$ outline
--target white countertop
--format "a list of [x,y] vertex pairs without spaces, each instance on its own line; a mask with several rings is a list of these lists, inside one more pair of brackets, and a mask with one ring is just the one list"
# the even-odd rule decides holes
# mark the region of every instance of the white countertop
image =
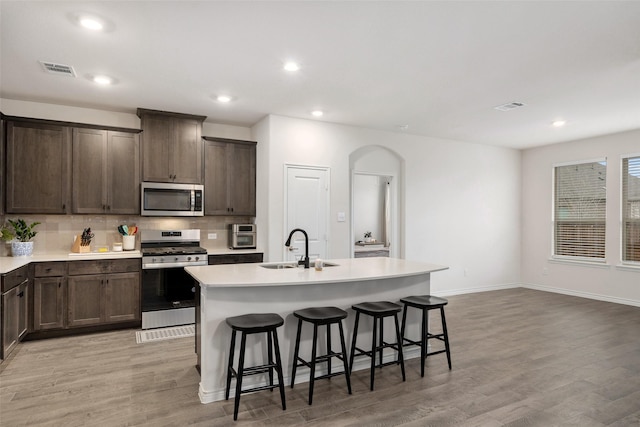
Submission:
[[185,270],[204,286],[209,287],[254,287],[347,282],[383,279],[419,275],[449,269],[445,266],[385,257],[374,257],[370,258],[338,259],[326,261],[339,265],[330,267],[326,267],[321,271],[317,271],[312,267],[308,269],[301,268],[269,269],[260,266],[266,264],[236,264],[186,267]]
[[[89,260],[112,259],[141,258],[141,253],[138,249],[133,251],[111,252],[94,252],[83,254],[71,254],[67,251],[41,253],[30,256],[14,257],[0,257],[0,274],[4,274],[28,264],[32,262],[71,261]],[[247,250],[215,249],[207,248],[208,255],[219,255],[241,253],[259,253],[259,251],[253,250]]]

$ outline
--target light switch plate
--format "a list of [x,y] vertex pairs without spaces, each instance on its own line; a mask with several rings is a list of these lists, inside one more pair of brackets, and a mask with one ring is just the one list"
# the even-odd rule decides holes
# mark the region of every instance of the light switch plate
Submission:
[[337,221],[340,222],[345,222],[346,218],[345,212],[338,212],[337,215]]
[[217,239],[217,233],[208,233],[208,238],[209,240],[213,240]]

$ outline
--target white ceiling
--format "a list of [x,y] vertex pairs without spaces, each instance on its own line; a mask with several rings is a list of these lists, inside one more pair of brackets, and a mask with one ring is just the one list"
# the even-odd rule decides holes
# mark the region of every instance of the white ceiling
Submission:
[[[0,97],[133,113],[137,107],[204,115],[212,122],[250,126],[269,114],[313,119],[309,111],[319,108],[325,111],[322,121],[400,132],[399,126],[408,125],[406,133],[510,147],[524,148],[640,128],[640,1],[557,2],[417,1],[274,1],[264,2],[242,1],[0,1],[1,33]],[[108,22],[107,32],[90,33],[73,22],[79,12],[94,13]],[[73,66],[78,76],[72,78],[45,73],[39,63],[40,59]],[[102,73],[116,77],[116,85],[99,88],[86,77]],[[294,74],[282,71],[282,63],[290,58],[300,62],[301,70]],[[526,103],[525,107],[503,113],[492,107],[514,101]],[[223,92],[236,98],[229,104],[218,104],[213,98]],[[551,122],[560,118],[567,120],[565,128],[552,128]]]

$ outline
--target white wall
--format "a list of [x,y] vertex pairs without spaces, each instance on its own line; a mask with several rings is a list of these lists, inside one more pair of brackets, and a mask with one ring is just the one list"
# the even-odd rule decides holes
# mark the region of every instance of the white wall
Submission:
[[[620,219],[621,187],[621,156],[640,153],[640,130],[632,131],[525,150],[522,157],[523,196],[522,247],[522,282],[531,287],[640,306],[640,268],[633,269],[619,266],[621,259],[620,245],[621,241]],[[606,251],[607,265],[598,267],[581,264],[562,263],[550,261],[552,250],[552,167],[557,163],[594,159],[607,157],[607,177],[606,184],[607,206]]]
[[258,162],[264,169],[258,171],[258,193],[262,202],[258,206],[258,220],[269,233],[265,246],[266,258],[272,261],[279,261],[288,230],[283,229],[284,163],[331,167],[330,227],[329,252],[331,258],[348,258],[350,254],[350,222],[337,222],[337,212],[350,212],[350,179],[349,154],[365,145],[381,145],[397,153],[405,160],[404,211],[405,258],[447,265],[450,270],[433,274],[432,292],[442,294],[495,288],[517,284],[520,276],[520,152],[516,150],[339,125],[316,121],[269,116],[254,127],[253,138],[268,146],[268,150],[258,152]]

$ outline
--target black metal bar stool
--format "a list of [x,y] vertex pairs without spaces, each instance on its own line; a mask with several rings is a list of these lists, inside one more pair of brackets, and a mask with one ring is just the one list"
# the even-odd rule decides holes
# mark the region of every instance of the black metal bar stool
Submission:
[[[400,364],[403,382],[405,379],[405,371],[402,350],[402,342],[397,314],[401,311],[402,307],[395,303],[384,301],[378,302],[364,302],[351,306],[356,313],[351,350],[351,354],[349,366],[353,370],[354,357],[365,355],[371,358],[370,379],[370,390],[374,390],[374,373],[376,367],[381,367],[393,364]],[[356,344],[360,313],[374,317],[373,318],[372,346],[370,351],[363,350],[357,347]],[[385,317],[393,317],[395,322],[396,338],[396,343],[386,343],[383,338],[384,324],[383,322]],[[393,348],[398,352],[398,356],[397,360],[391,362],[383,363],[383,350],[386,348]],[[380,363],[376,365],[375,360],[378,351]]]
[[[336,307],[313,307],[294,311],[293,313],[298,319],[298,324],[296,338],[291,381],[291,388],[293,388],[297,368],[303,366],[310,368],[310,380],[308,404],[312,404],[314,385],[315,379],[323,379],[344,374],[346,381],[349,395],[352,393],[351,388],[350,378],[342,320],[348,316],[348,312]],[[302,323],[304,321],[309,322],[313,324],[313,341],[312,346],[311,361],[309,362],[299,357],[299,351]],[[318,326],[326,325],[326,331],[327,355],[317,356],[317,346]],[[333,352],[331,349],[331,325],[337,324],[339,328],[341,349],[341,352]],[[334,357],[342,360],[344,368],[342,372],[331,372],[331,362]],[[315,377],[316,363],[323,363],[327,362],[327,374]]]
[[[283,410],[286,409],[284,386],[281,359],[276,329],[284,324],[284,319],[277,314],[269,313],[262,314],[249,314],[227,318],[226,322],[232,329],[232,333],[227,374],[226,391],[225,400],[229,399],[231,379],[236,377],[236,386],[234,408],[234,420],[237,420],[240,398],[241,394],[279,387]],[[245,351],[247,334],[267,333],[268,349],[268,360],[266,364],[249,367],[244,366]],[[242,391],[242,380],[244,376],[254,375],[269,372],[269,385],[254,387]],[[237,372],[233,367],[236,335],[237,331],[241,332],[241,341],[238,368]],[[278,385],[273,385],[273,372],[275,368],[278,378]],[[273,352],[277,361],[273,362]]]
[[[404,309],[402,325],[403,346],[407,346],[416,345],[421,347],[421,376],[424,377],[424,364],[427,357],[442,353],[446,353],[449,369],[452,369],[449,342],[444,309],[444,306],[448,304],[448,300],[443,298],[427,295],[420,296],[409,296],[400,300],[404,305]],[[419,341],[409,339],[405,337],[406,317],[408,307],[418,308],[422,311],[421,330],[421,337]],[[439,334],[433,334],[428,332],[428,312],[435,309],[439,309],[440,311],[443,332]],[[446,349],[430,352],[427,351],[428,341],[431,339],[436,339],[444,342]]]

